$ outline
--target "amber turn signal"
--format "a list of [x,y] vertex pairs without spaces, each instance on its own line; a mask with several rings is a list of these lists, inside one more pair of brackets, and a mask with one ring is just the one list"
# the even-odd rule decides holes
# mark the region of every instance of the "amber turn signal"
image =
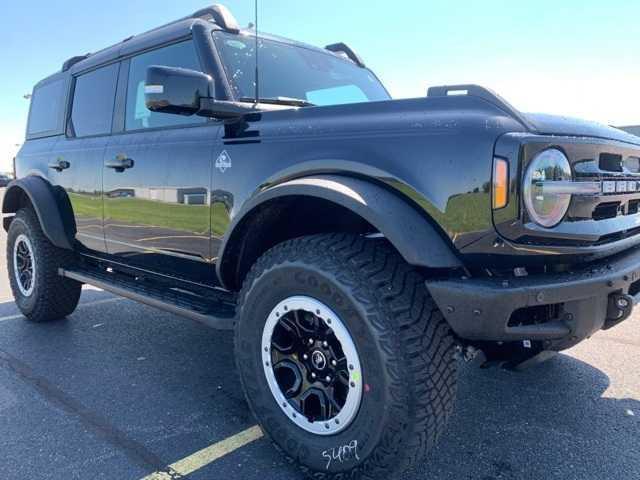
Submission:
[[505,207],[508,201],[508,164],[506,160],[496,158],[494,161],[493,184],[493,209],[499,209]]

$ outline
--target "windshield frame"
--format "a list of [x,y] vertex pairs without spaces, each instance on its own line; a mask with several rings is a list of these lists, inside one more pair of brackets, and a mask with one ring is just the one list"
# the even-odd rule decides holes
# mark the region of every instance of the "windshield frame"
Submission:
[[[325,105],[318,105],[316,106],[346,105],[358,103],[368,103],[393,100],[393,98],[384,84],[375,73],[367,67],[360,67],[349,59],[343,57],[332,52],[308,45],[278,37],[258,33],[258,41],[265,41],[278,44],[291,49],[303,49],[317,54],[329,56],[332,59],[340,61],[353,68],[365,70],[375,81],[387,98],[375,100],[367,100],[362,102],[340,103]],[[232,97],[232,101],[241,102],[247,102],[250,96],[255,102],[254,94],[246,95],[241,92],[240,88],[230,72],[228,63],[222,50],[221,42],[230,37],[238,36],[245,40],[253,41],[255,32],[243,31],[239,34],[231,34],[227,32],[213,29],[212,34],[213,43],[221,66]]]

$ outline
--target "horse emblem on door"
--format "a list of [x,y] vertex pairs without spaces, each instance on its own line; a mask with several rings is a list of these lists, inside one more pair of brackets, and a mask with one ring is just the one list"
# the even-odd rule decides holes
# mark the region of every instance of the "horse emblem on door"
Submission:
[[217,158],[215,162],[215,167],[223,173],[232,166],[231,158],[225,149],[223,150]]

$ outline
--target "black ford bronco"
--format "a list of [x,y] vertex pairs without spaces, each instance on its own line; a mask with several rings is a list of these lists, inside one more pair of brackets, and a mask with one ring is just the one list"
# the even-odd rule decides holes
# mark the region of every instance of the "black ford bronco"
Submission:
[[521,113],[490,91],[475,85],[430,88],[425,98],[394,101],[356,52],[341,42],[322,49],[240,27],[226,8],[214,6],[98,52],[69,59],[58,72],[35,85],[25,141],[15,161],[16,180],[9,185],[3,201],[9,280],[19,308],[31,322],[56,321],[75,311],[83,283],[223,329],[234,329],[237,366],[248,403],[267,436],[293,461],[314,478],[385,478],[421,460],[445,428],[456,394],[456,359],[482,352],[487,362],[523,368],[628,319],[640,288],[640,139],[619,130],[573,119]]

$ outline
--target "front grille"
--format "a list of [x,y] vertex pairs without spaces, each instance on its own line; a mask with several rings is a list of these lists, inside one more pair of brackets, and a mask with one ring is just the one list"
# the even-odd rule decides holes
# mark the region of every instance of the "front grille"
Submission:
[[613,172],[623,172],[623,156],[619,154],[605,153],[599,154],[599,168],[604,171]]
[[[575,144],[568,148],[567,152],[573,168],[576,181],[600,182],[602,189],[600,194],[575,199],[565,218],[565,222],[578,222],[589,221],[596,222],[609,221],[605,227],[593,225],[600,235],[596,243],[605,243],[629,236],[631,231],[637,234],[636,228],[640,221],[640,148],[629,145],[602,142],[595,144]],[[638,222],[634,223],[632,217],[638,215]],[[612,219],[620,219],[619,224]]]
[[606,202],[596,206],[593,211],[592,216],[593,220],[602,220],[616,217],[620,209],[621,202]]
[[630,154],[625,155],[618,153],[612,153],[604,152],[599,154],[599,169],[608,172],[619,172],[640,173],[640,158],[638,155]]
[[[577,208],[571,211],[567,219],[569,221],[577,221],[590,218],[596,221],[611,219],[620,216],[636,215],[639,211],[640,201],[640,188],[627,189],[618,187],[620,191],[598,195],[583,198],[575,202]],[[615,182],[607,182],[619,185],[631,184],[631,181],[617,181]],[[637,183],[634,179],[633,184]]]

